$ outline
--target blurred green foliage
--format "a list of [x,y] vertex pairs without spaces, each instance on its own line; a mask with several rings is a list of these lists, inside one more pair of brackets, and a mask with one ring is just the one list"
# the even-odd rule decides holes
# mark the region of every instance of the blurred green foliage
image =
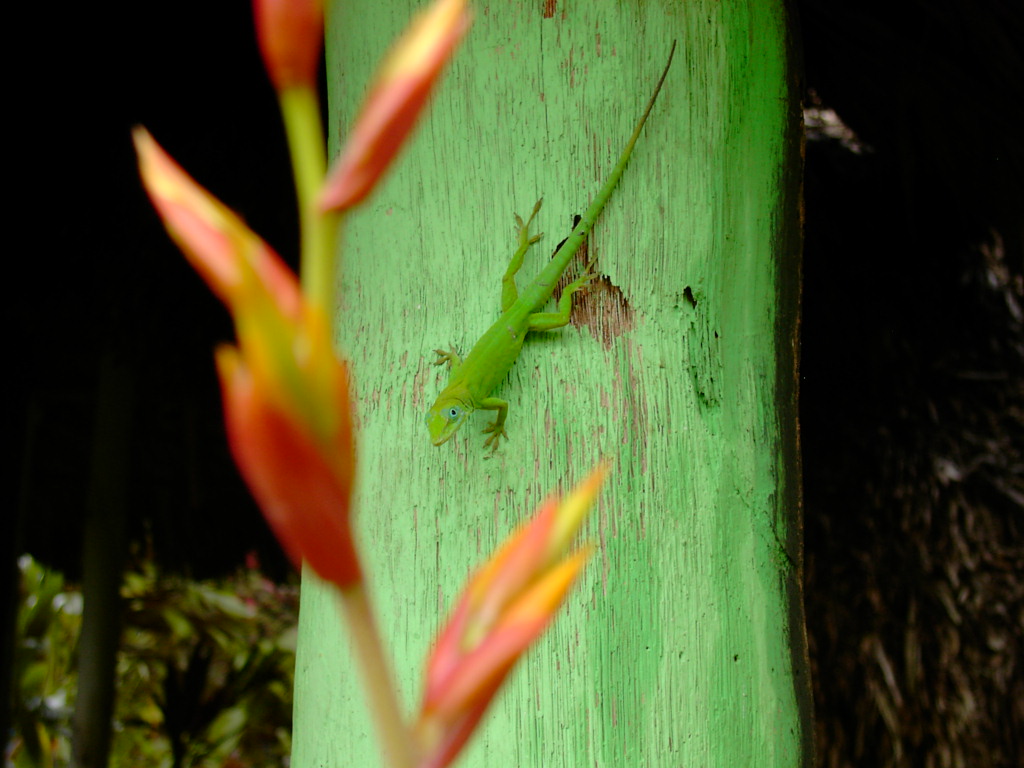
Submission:
[[69,724],[72,710],[69,704],[73,697],[72,653],[80,625],[82,604],[80,593],[66,590],[62,575],[46,569],[26,555],[20,559],[21,589],[16,625],[17,638],[15,648],[12,699],[15,738],[6,751],[8,764],[23,768],[68,763],[70,757]]
[[[161,574],[147,560],[125,575],[122,587],[124,618],[116,674],[116,710],[113,722],[111,765],[143,765],[158,768],[251,768],[286,765],[290,749],[291,712],[298,585],[275,585],[251,567],[225,580],[197,582]],[[76,688],[75,649],[83,605],[80,592],[65,584],[62,576],[26,556],[20,559],[21,583],[13,693],[16,730],[6,750],[6,766],[21,768],[67,765],[71,752],[71,724]]]

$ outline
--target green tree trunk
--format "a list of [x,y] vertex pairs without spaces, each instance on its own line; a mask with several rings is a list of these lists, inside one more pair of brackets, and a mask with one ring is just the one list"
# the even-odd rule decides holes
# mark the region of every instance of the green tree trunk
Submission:
[[[419,695],[422,660],[467,574],[555,488],[577,482],[603,455],[614,459],[613,475],[585,532],[599,550],[551,630],[515,672],[460,764],[468,766],[666,766],[776,767],[810,765],[812,728],[801,594],[800,494],[796,415],[796,343],[800,270],[800,118],[791,16],[780,1],[543,3],[475,4],[475,22],[414,140],[384,185],[348,226],[337,327],[356,379],[359,438],[358,532],[403,699],[411,712]],[[583,294],[570,328],[531,336],[498,394],[509,401],[508,444],[488,460],[480,431],[491,415],[478,413],[449,444],[432,448],[423,419],[445,378],[431,350],[453,344],[464,353],[498,315],[501,277],[514,248],[513,211],[527,215],[538,196],[546,200],[537,225],[546,235],[526,259],[521,285],[536,273],[608,175],[659,75],[674,38],[680,42],[675,62],[624,178],[588,242],[601,277]],[[331,594],[307,574],[303,584],[296,694],[293,766],[300,768],[379,765],[359,683]],[[333,4],[327,40],[332,142],[351,122],[376,61],[420,2],[346,0]]]

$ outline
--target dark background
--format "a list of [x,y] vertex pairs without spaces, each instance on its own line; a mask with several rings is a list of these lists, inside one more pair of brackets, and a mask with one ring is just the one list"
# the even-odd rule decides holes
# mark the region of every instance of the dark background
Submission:
[[21,273],[10,303],[15,385],[20,400],[12,416],[11,435],[23,436],[20,454],[26,461],[7,488],[22,486],[23,547],[75,578],[79,568],[78,513],[88,488],[97,384],[102,364],[127,370],[135,398],[131,432],[131,537],[145,542],[165,564],[188,569],[196,578],[233,569],[248,548],[259,547],[273,563],[278,551],[231,464],[223,436],[212,346],[234,338],[229,316],[169,241],[141,188],[129,131],[144,124],[178,161],[246,219],[294,264],[296,233],[290,174],[277,104],[256,50],[249,1],[204,3],[194,0],[160,7],[135,3],[73,5],[61,10],[62,22],[55,27],[37,20],[46,33],[36,54],[51,76],[32,79],[22,149],[36,172],[19,202],[32,225],[27,250],[16,259]]
[[[797,3],[809,105],[834,109],[854,136],[811,130],[806,154],[806,228],[801,383],[806,510],[806,595],[816,701],[819,762],[824,766],[1019,766],[1024,728],[1022,517],[1024,510],[1024,287],[1024,4],[1014,2],[850,3],[805,0]],[[276,103],[259,64],[246,0],[209,4],[193,0],[172,4],[69,5],[11,26],[24,34],[22,58],[13,72],[10,159],[17,172],[7,288],[9,384],[4,430],[14,449],[4,467],[5,508],[5,574],[12,579],[14,556],[23,550],[77,578],[91,468],[104,443],[96,428],[98,393],[111,382],[129,412],[128,558],[154,555],[165,567],[199,577],[231,572],[254,549],[269,572],[282,577],[288,569],[232,467],[222,433],[211,347],[232,337],[228,316],[167,240],[138,183],[128,131],[143,123],[188,170],[255,226],[289,260],[295,257],[294,207]]]

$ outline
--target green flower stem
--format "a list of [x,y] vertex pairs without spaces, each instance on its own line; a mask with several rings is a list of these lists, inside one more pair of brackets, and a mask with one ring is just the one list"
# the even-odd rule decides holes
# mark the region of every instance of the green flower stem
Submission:
[[330,312],[334,299],[333,290],[335,274],[336,245],[340,227],[340,216],[335,213],[323,213],[318,210],[317,199],[327,171],[325,142],[320,119],[319,103],[315,90],[310,87],[294,87],[285,89],[278,94],[290,152],[299,210],[301,241],[300,276],[303,295],[308,302]]
[[339,601],[347,620],[358,667],[361,671],[371,714],[385,758],[386,764],[392,768],[414,768],[413,738],[402,716],[389,666],[383,654],[383,647],[369,602],[362,583],[339,592]]

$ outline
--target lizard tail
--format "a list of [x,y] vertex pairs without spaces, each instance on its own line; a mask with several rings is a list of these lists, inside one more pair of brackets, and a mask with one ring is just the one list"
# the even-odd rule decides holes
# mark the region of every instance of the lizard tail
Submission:
[[646,107],[614,168],[595,198],[569,236],[560,246],[552,258],[557,258],[558,252],[567,247],[575,251],[589,232],[614,190],[627,165],[635,145],[650,114],[666,78],[673,59],[677,42],[673,41],[666,64]]

